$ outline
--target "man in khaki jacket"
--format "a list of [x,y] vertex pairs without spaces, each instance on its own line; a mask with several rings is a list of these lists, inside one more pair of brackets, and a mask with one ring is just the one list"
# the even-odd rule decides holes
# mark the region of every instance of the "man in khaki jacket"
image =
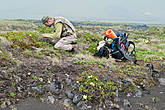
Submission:
[[60,49],[70,51],[74,50],[75,45],[76,43],[77,37],[75,31],[75,29],[71,22],[66,19],[62,17],[58,17],[52,18],[48,16],[44,16],[42,19],[42,22],[45,26],[49,27],[54,26],[54,33],[52,34],[44,34],[41,36],[50,38],[55,39],[60,38],[60,40],[53,46],[57,49]]

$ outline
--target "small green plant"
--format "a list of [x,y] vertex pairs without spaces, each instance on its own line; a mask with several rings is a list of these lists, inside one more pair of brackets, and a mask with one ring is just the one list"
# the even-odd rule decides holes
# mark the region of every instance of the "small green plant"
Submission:
[[131,65],[126,65],[126,68],[129,68],[130,66]]
[[48,72],[48,75],[51,76],[52,74],[52,72]]
[[99,68],[104,69],[104,66],[100,65],[98,65]]
[[24,51],[24,54],[29,56],[33,56],[33,55],[32,51],[31,51],[27,49],[27,50]]
[[120,73],[123,73],[125,71],[119,70]]
[[43,58],[45,56],[40,52],[35,52],[34,55],[34,57],[39,58]]
[[54,54],[50,54],[51,57],[54,57],[56,55]]
[[43,87],[43,85],[41,84],[38,86]]
[[81,53],[85,55],[87,54],[87,51],[85,50],[81,50]]
[[15,83],[13,81],[11,84],[12,87],[15,87]]
[[77,60],[72,63],[76,64],[79,64],[79,60]]
[[33,75],[32,74],[32,78],[36,81],[38,80],[38,77]]
[[129,92],[134,92],[135,91],[135,87],[131,86],[129,86]]
[[1,59],[4,60],[8,61],[8,56],[1,56]]
[[112,69],[113,70],[117,69],[116,68],[113,64]]
[[16,63],[18,59],[16,58],[14,58],[10,60],[11,64],[15,64]]
[[127,106],[131,108],[132,106],[132,104],[127,104],[129,105]]
[[15,98],[15,95],[12,91],[10,94],[10,97]]
[[156,97],[153,97],[152,99],[152,103],[153,101],[155,103],[160,101],[160,98]]
[[90,61],[89,64],[94,65],[98,64],[97,63],[93,61]]
[[60,57],[61,57],[61,53],[57,53],[57,56]]
[[42,42],[37,42],[35,43],[41,47],[45,46],[44,45],[44,43]]
[[73,107],[69,106],[71,105],[66,105],[65,107],[70,110],[70,109],[73,110]]
[[12,69],[10,68],[7,70],[10,72],[12,72]]
[[40,33],[53,33],[53,28],[48,28],[40,26],[40,29],[37,31]]
[[98,44],[94,43],[90,45],[88,49],[88,51],[92,53],[92,54],[96,54],[97,52],[97,45]]
[[78,63],[83,64],[88,63],[84,60],[82,60]]

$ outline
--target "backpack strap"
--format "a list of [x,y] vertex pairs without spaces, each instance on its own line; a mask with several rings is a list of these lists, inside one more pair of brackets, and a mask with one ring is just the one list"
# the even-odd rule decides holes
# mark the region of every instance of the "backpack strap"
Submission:
[[134,42],[130,41],[127,41],[129,42],[125,45],[127,46],[128,44],[128,49],[130,45],[133,45],[133,50],[128,54],[131,55],[132,55],[134,52],[136,57],[136,52],[135,47],[136,49]]
[[121,44],[123,40],[125,42],[126,39],[127,41],[128,35],[127,37],[120,39],[122,38],[118,38],[118,40],[117,47],[119,51],[123,54],[124,58],[128,59],[126,60],[130,60],[133,61],[136,65],[137,60],[135,59],[137,58],[131,57],[130,56],[126,54],[128,50],[128,48],[130,45],[130,44],[134,45],[134,49],[130,52],[132,53],[135,52],[135,44],[133,42],[129,41],[127,45],[127,43],[126,41],[127,47],[126,51]]

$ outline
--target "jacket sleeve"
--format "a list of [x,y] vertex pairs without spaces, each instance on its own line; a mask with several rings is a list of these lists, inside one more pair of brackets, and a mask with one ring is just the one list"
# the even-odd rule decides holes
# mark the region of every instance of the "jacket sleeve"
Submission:
[[57,23],[55,26],[55,32],[52,34],[45,34],[44,33],[45,37],[53,38],[57,39],[55,38],[60,38],[61,36],[63,24],[61,23]]

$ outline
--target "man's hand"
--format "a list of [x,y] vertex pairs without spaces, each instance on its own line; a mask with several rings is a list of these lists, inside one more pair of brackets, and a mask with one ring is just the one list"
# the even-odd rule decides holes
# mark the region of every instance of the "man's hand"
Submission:
[[42,34],[42,37],[46,37],[46,35],[44,34]]
[[47,35],[47,33],[45,34],[40,35],[43,37],[41,38],[52,38],[53,39],[54,38],[54,34],[52,34],[48,33]]

